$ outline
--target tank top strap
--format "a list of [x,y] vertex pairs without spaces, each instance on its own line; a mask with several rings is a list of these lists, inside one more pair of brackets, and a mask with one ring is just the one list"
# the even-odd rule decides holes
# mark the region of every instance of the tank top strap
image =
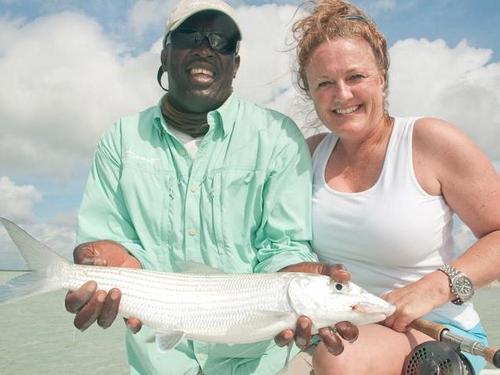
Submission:
[[395,117],[394,124],[384,162],[384,167],[382,172],[381,181],[382,185],[392,189],[396,186],[415,189],[415,181],[413,169],[413,161],[412,144],[413,130],[415,122],[418,118],[414,117],[410,118]]
[[312,157],[313,169],[313,184],[325,184],[324,176],[326,165],[338,139],[338,137],[333,133],[328,133],[321,141],[317,146],[313,153]]

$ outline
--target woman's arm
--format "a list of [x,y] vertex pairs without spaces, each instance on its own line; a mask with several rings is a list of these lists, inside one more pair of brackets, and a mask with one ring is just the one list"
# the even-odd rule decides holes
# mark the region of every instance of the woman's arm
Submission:
[[416,125],[414,135],[414,162],[417,178],[420,182],[421,176],[425,176],[424,167],[428,170],[431,176],[427,175],[427,179],[433,178],[449,206],[470,229],[478,239],[466,252],[452,263],[457,269],[466,273],[472,280],[476,288],[489,284],[500,276],[500,176],[483,152],[463,133],[448,123],[435,119],[426,118],[419,120]]
[[[417,120],[413,135],[413,160],[415,173],[418,181],[424,190],[431,195],[442,195],[450,207],[479,239],[459,257],[451,262],[454,267],[468,275],[476,289],[486,285],[500,277],[500,177],[489,160],[469,138],[450,124],[440,120],[429,118]],[[426,314],[434,308],[455,298],[454,294],[450,291],[448,277],[442,272],[436,270],[414,283],[389,293],[385,298],[397,306],[397,312],[387,320],[386,324],[399,331],[404,331],[413,320]]]

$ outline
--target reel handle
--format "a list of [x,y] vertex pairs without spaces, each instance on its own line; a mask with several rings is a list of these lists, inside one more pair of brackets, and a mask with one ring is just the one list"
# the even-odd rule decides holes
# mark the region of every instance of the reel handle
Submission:
[[487,347],[484,352],[484,357],[488,362],[492,363],[495,367],[500,368],[500,349],[490,348],[492,347]]
[[422,319],[417,319],[412,322],[410,326],[415,329],[431,337],[437,341],[441,341],[441,336],[443,332],[448,330],[448,328],[440,324],[430,321]]
[[455,333],[449,332],[449,329],[445,326],[437,323],[422,319],[416,319],[409,326],[429,336],[437,341],[443,341],[460,345],[460,349],[475,355],[479,355],[486,359],[490,363],[492,363],[495,367],[500,368],[500,349],[496,348],[482,346],[482,344],[465,337],[460,336]]

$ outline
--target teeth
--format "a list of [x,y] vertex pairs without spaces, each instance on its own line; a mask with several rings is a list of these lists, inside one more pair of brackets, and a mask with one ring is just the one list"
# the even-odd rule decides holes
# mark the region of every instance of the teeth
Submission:
[[358,106],[354,106],[352,107],[341,109],[335,109],[334,112],[338,114],[342,114],[342,115],[351,113],[355,111],[360,107]]
[[212,77],[214,77],[214,73],[212,71],[202,68],[192,68],[191,70],[191,74],[203,74]]

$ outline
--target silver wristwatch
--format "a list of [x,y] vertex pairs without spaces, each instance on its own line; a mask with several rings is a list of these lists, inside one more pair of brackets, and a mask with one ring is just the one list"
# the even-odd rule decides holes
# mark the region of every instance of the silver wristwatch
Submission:
[[438,269],[443,272],[448,276],[449,280],[449,284],[451,292],[457,297],[450,302],[459,305],[461,305],[472,297],[474,293],[474,287],[471,280],[462,272],[450,265],[445,264]]

